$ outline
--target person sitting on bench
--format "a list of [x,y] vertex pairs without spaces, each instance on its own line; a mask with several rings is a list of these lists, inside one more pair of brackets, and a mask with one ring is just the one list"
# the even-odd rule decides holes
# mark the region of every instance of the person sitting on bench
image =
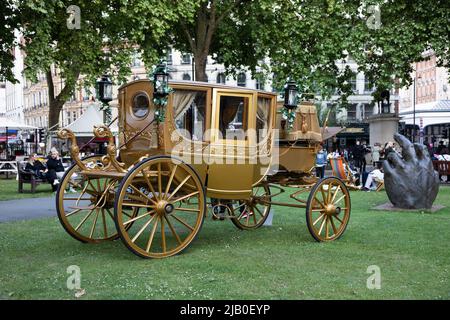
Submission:
[[47,160],[47,178],[49,182],[52,186],[52,190],[55,191],[57,190],[57,187],[64,174],[64,167],[62,161],[56,148],[52,148],[51,153]]
[[383,181],[384,179],[384,174],[382,168],[382,163],[378,162],[375,169],[371,172],[368,174],[367,179],[364,185],[364,187],[360,190],[365,191],[376,190],[377,186],[372,184],[377,183],[377,181]]
[[46,167],[38,159],[37,161],[37,156],[38,155],[35,154],[31,155],[27,162],[25,167],[25,171],[32,172],[36,177],[41,179],[45,179],[46,173],[45,175]]

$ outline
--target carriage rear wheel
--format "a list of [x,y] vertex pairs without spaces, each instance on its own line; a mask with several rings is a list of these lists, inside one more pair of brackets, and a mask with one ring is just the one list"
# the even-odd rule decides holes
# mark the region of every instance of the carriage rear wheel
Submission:
[[348,190],[343,181],[334,177],[330,177],[322,179],[314,185],[308,198],[306,210],[306,219],[308,228],[311,234],[316,241],[332,241],[337,239],[342,236],[349,222],[351,208],[350,195]]
[[270,201],[270,190],[269,185],[265,184],[253,187],[251,198],[247,200],[240,201],[236,204],[233,204],[233,208],[234,216],[231,220],[235,226],[239,228],[239,229],[248,230],[256,229],[262,226],[267,219],[270,212],[271,205],[260,200]]
[[[190,166],[178,159],[165,156],[159,156],[143,160],[134,167],[123,179],[115,200],[115,221],[117,229],[123,242],[132,252],[141,257],[148,258],[162,258],[174,255],[185,249],[195,238],[201,228],[204,219],[206,208],[206,200],[203,185],[194,169]],[[130,219],[130,213],[140,208],[142,213]]]
[[[57,214],[60,221],[65,230],[74,238],[82,242],[93,243],[116,239],[118,236],[114,223],[113,210],[114,197],[118,182],[116,179],[97,177],[88,177],[81,173],[81,169],[75,162],[66,172],[59,185],[56,196],[56,202]],[[100,170],[102,167],[101,156],[92,156],[82,160],[85,165],[91,168]]]

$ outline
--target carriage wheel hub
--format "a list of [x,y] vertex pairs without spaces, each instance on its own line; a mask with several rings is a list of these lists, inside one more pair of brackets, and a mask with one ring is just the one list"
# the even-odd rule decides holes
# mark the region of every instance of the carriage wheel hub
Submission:
[[168,214],[172,213],[174,210],[174,205],[164,200],[162,200],[158,202],[156,206],[156,212],[161,215]]
[[337,207],[332,204],[327,204],[329,205],[326,205],[325,209],[325,213],[328,215],[332,215],[339,214],[341,209],[338,207]]

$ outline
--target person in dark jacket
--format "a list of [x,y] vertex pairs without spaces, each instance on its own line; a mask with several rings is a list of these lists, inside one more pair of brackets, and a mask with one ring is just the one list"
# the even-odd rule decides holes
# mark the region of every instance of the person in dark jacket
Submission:
[[37,161],[37,154],[32,154],[26,164],[25,169],[25,171],[32,172],[36,177],[41,178],[45,178],[45,174],[46,168],[38,159]]
[[47,159],[47,178],[49,182],[52,186],[53,191],[56,191],[61,178],[63,177],[64,173],[64,167],[61,159],[58,152],[55,148],[52,148],[50,156]]
[[353,149],[353,156],[355,163],[355,167],[358,168],[360,174],[362,177],[362,175],[365,170],[365,149],[363,145],[362,146],[359,140],[358,141],[357,139],[356,144]]

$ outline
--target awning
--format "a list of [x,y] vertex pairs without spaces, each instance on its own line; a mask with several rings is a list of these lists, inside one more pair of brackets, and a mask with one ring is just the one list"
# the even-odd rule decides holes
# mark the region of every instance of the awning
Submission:
[[[93,132],[94,126],[103,125],[103,112],[97,104],[90,104],[86,109],[82,115],[76,120],[69,125],[64,128],[69,129],[78,137],[93,137]],[[112,132],[118,132],[117,122],[116,120],[110,128]]]
[[5,117],[0,117],[0,131],[6,131],[6,129],[7,127],[9,131],[10,129],[19,130],[24,130],[37,129],[37,127],[31,126],[17,122],[13,120],[9,119]]
[[413,107],[401,110],[401,112],[399,112],[399,116],[403,118],[400,120],[406,123],[404,124],[413,125],[414,123],[414,113],[415,115],[415,122],[416,126],[420,126],[425,127],[430,125],[439,124],[450,123],[450,100],[440,100],[435,102],[420,104],[416,105],[415,112]]
[[322,135],[323,136],[322,139],[324,141],[329,139],[335,136],[342,131],[346,129],[346,127],[325,127],[325,129],[324,131],[322,127],[321,129]]

